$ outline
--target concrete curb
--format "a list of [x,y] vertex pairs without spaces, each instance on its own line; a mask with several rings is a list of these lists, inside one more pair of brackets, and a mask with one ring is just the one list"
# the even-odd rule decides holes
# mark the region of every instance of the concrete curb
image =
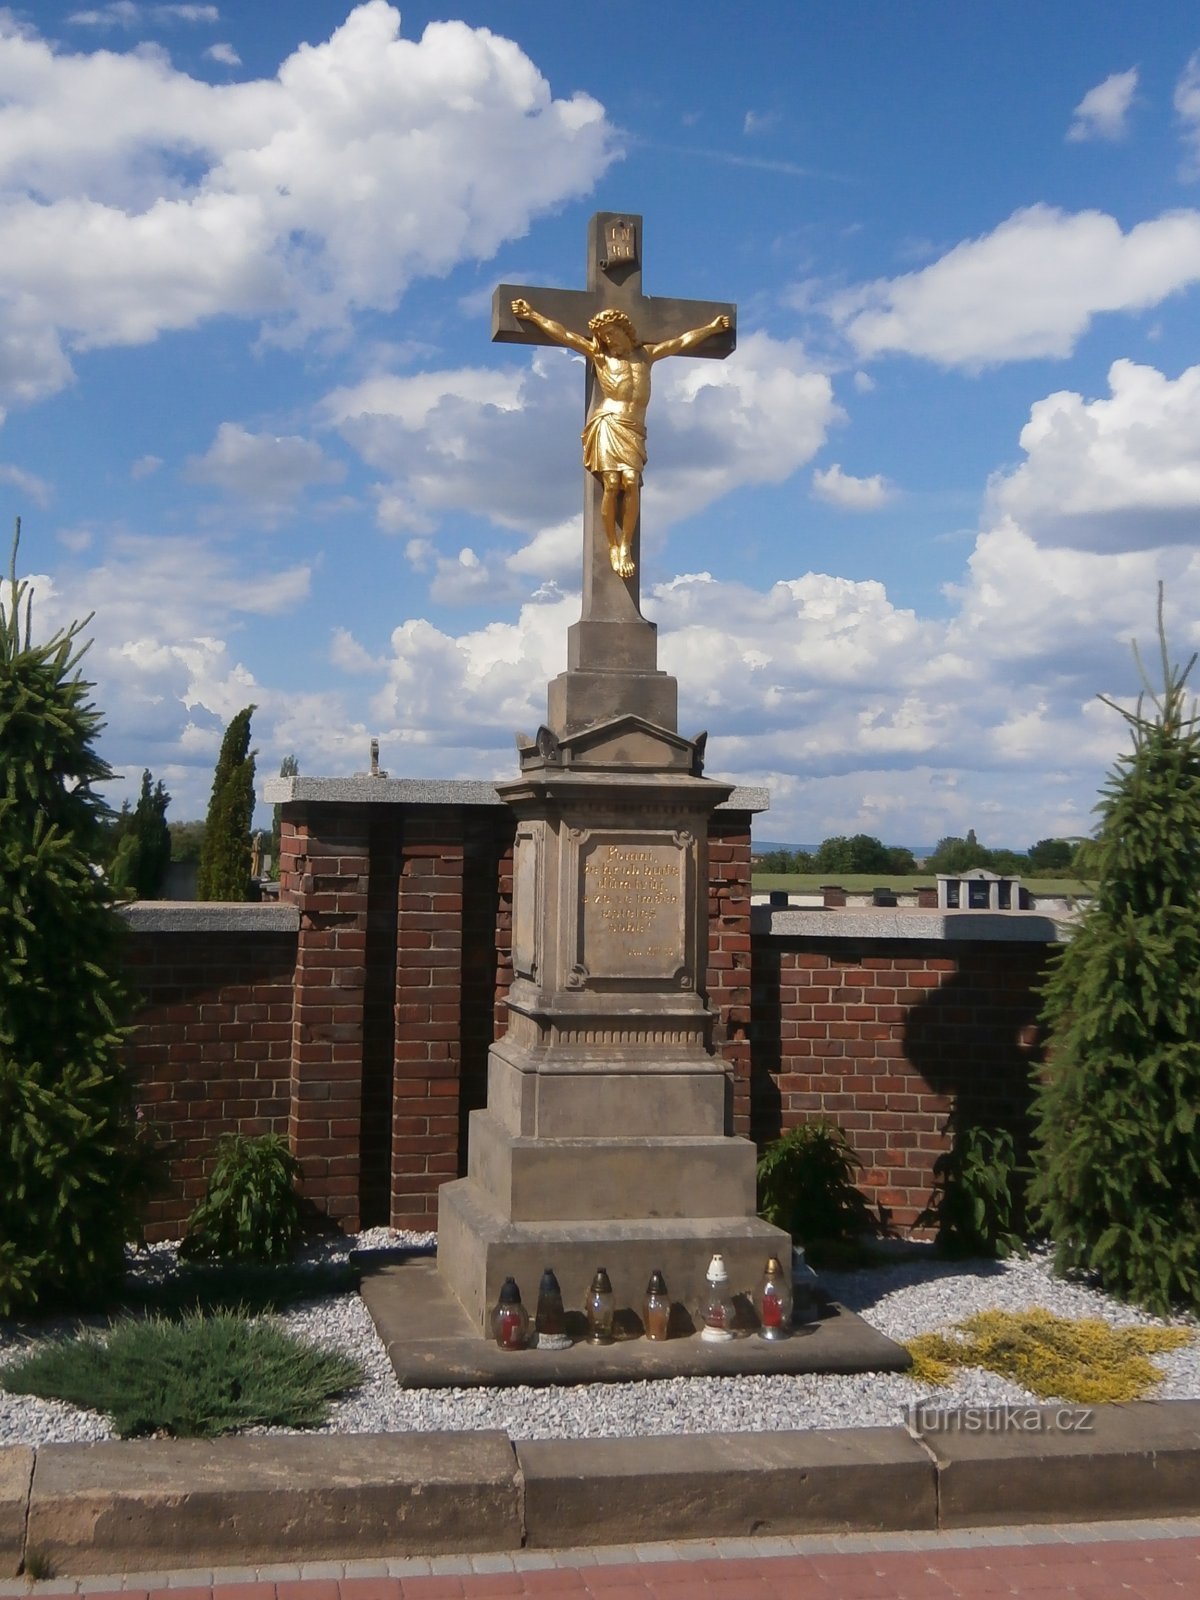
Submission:
[[59,1576],[155,1569],[165,1549],[203,1566],[343,1559],[371,1555],[438,1554],[629,1543],[643,1533],[659,1540],[831,1532],[931,1531],[971,1526],[1193,1515],[1200,1504],[1200,1400],[1094,1408],[1004,1407],[919,1415],[906,1427],[513,1443],[504,1433],[274,1436],[200,1441],[158,1440],[0,1448],[0,1578],[16,1576],[34,1554]]

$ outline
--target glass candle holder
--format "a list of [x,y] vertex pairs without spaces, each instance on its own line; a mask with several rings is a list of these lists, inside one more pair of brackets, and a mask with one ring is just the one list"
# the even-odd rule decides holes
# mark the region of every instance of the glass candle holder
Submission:
[[772,1256],[767,1263],[756,1299],[760,1322],[759,1337],[771,1343],[790,1336],[792,1317],[792,1288],[789,1274],[785,1274],[778,1258]]
[[610,1280],[605,1267],[600,1267],[595,1274],[587,1298],[585,1308],[589,1330],[588,1339],[591,1344],[608,1344],[613,1342],[613,1331],[615,1311],[615,1299]]
[[573,1342],[566,1330],[566,1317],[561,1290],[553,1268],[547,1267],[544,1271],[540,1282],[535,1319],[536,1345],[539,1350],[561,1350],[570,1348]]
[[522,1303],[519,1288],[513,1277],[507,1277],[501,1288],[498,1301],[491,1314],[491,1323],[493,1335],[498,1346],[504,1349],[520,1350],[526,1347],[529,1324],[528,1314]]
[[727,1272],[722,1255],[718,1253],[713,1255],[706,1273],[706,1293],[700,1308],[702,1322],[701,1339],[708,1342],[726,1342],[733,1338],[733,1327],[735,1312],[729,1293]]
[[655,1341],[666,1340],[669,1336],[671,1304],[665,1280],[661,1271],[655,1270],[652,1274],[647,1287],[643,1311],[643,1321],[646,1338]]

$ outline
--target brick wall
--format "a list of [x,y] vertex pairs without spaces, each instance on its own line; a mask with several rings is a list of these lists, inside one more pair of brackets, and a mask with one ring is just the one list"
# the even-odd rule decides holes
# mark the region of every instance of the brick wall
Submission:
[[733,1079],[733,1132],[746,1137],[751,1131],[751,947],[750,924],[751,842],[749,815],[716,812],[709,826],[709,949],[706,982],[708,1002],[717,1012],[713,1046],[731,1066]]
[[170,1189],[148,1203],[145,1234],[150,1241],[179,1236],[181,1224],[204,1191],[216,1137],[228,1131],[288,1133],[293,980],[296,957],[296,932],[265,926],[259,916],[243,931],[199,927],[184,931],[136,924],[126,944],[129,976],[142,1001],[128,1055],[139,1085],[138,1100],[148,1124],[170,1144]]
[[754,938],[752,1132],[760,1145],[801,1121],[824,1117],[841,1125],[863,1164],[860,1187],[898,1226],[910,1225],[931,1197],[933,1162],[951,1144],[949,1118],[1010,1128],[1022,1146],[1028,1137],[1029,1076],[1039,1057],[1036,987],[1045,973],[1046,943],[821,940],[767,935]]
[[[465,1170],[467,1117],[486,1100],[487,1048],[506,1026],[504,1001],[511,979],[512,815],[473,784],[469,803],[397,804],[384,785],[367,784],[368,802],[291,802],[283,820],[279,906],[133,908],[130,970],[145,999],[129,1049],[148,1114],[175,1145],[171,1191],[151,1204],[149,1237],[172,1236],[202,1191],[220,1132],[286,1132],[302,1163],[307,1195],[341,1226],[434,1227],[439,1184]],[[864,1163],[864,1188],[901,1225],[911,1222],[929,1198],[932,1163],[946,1146],[949,1112],[1024,1132],[1030,1066],[1036,1061],[1035,994],[1053,927],[1030,933],[1030,940],[829,937],[827,933],[750,933],[750,811],[715,812],[709,840],[709,948],[705,997],[715,1012],[714,1044],[731,1066],[733,1129],[763,1143],[803,1118],[825,1114],[842,1124]],[[853,911],[813,913],[848,920]]]

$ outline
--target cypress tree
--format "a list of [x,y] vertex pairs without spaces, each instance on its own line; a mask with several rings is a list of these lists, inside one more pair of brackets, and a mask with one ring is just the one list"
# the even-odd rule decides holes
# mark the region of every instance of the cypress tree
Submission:
[[216,766],[200,861],[197,894],[201,901],[245,901],[252,898],[250,827],[254,808],[255,752],[249,750],[250,721],[256,707],[252,704],[235,715],[226,729]]
[[28,584],[16,578],[19,520],[5,602],[0,595],[0,1315],[12,1315],[55,1301],[86,1302],[121,1278],[124,1240],[132,1230],[139,1182],[130,1081],[120,1058],[126,997],[121,979],[121,923],[112,908],[110,888],[96,866],[107,808],[92,786],[113,776],[93,745],[103,725],[79,670],[82,621],[39,643],[33,642]]
[[1132,749],[1119,758],[1102,791],[1095,848],[1096,898],[1058,959],[1044,993],[1050,1064],[1034,1092],[1039,1169],[1031,1196],[1056,1244],[1059,1267],[1082,1266],[1095,1270],[1107,1290],[1162,1314],[1181,1303],[1200,1309],[1200,1145],[1195,1127],[1200,1100],[1200,722],[1184,696],[1194,657],[1182,671],[1170,663],[1163,629],[1161,586],[1158,611],[1164,689],[1155,694],[1142,670],[1146,690],[1133,713],[1116,706],[1131,727]]

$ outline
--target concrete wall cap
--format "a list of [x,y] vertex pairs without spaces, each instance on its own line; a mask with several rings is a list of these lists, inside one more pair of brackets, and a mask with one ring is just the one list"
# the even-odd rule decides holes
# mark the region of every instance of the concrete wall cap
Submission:
[[[270,778],[264,782],[263,797],[267,803],[284,804],[291,802],[347,805],[370,804],[441,806],[476,806],[499,807],[504,805],[492,783],[486,781],[412,778],[408,779],[357,775],[352,777],[328,778],[299,776]],[[760,813],[769,809],[769,791],[764,788],[736,786],[729,798],[716,808],[721,811]]]
[[264,902],[241,903],[177,901],[142,901],[118,907],[118,913],[135,933],[219,933],[228,932],[260,934],[265,932],[296,933],[299,927],[299,911],[295,905]]
[[884,910],[847,910],[836,908],[789,909],[755,905],[751,909],[752,932],[780,938],[863,939],[956,942],[1052,943],[1062,941],[1070,933],[1051,918],[1037,913],[946,912],[912,909]]

